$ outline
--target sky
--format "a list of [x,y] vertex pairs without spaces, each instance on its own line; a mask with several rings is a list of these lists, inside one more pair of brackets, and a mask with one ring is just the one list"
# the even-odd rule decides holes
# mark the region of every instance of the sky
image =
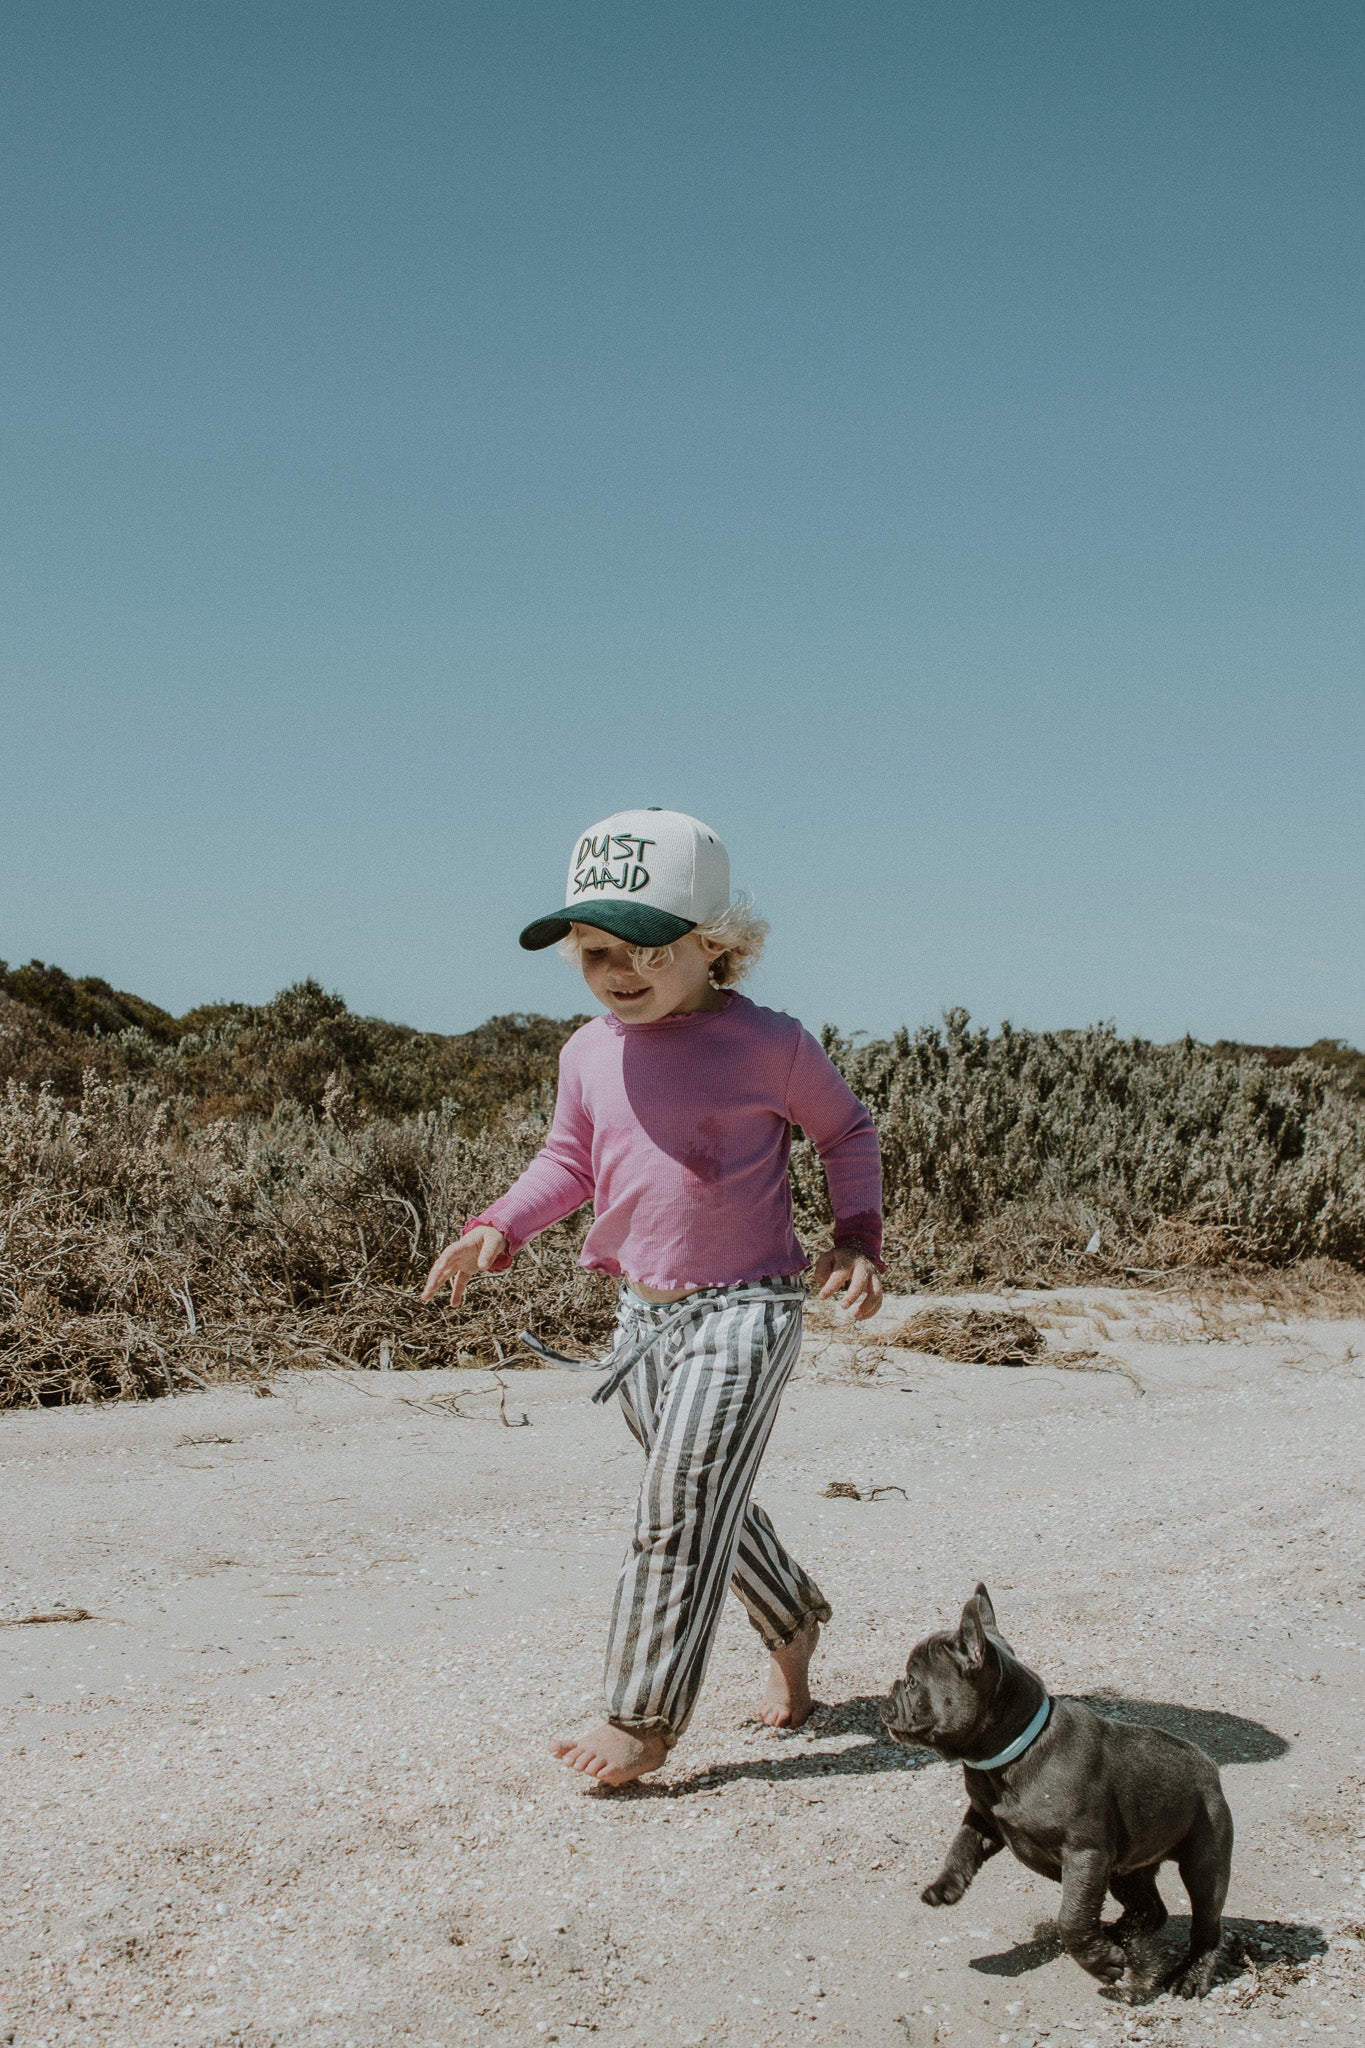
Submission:
[[879,1034],[964,1005],[978,1022],[1281,1042],[1364,1038],[1365,15],[1354,0],[1145,0],[1145,5],[809,0],[145,4],[10,0],[0,92],[0,954],[99,975],[177,1012],[218,997],[257,1001],[310,974],[362,1011],[448,1032],[515,1009],[565,1015],[591,1004],[564,962],[517,948],[520,926],[558,906],[574,840],[612,810],[656,803],[705,818],[773,927],[749,992],[808,1021]]

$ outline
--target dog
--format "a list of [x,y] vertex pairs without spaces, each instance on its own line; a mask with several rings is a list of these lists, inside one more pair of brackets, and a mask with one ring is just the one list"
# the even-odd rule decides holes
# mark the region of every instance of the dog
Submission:
[[[1153,1727],[1117,1725],[1074,1699],[1051,1699],[1041,1679],[1017,1658],[999,1632],[990,1595],[979,1583],[955,1633],[933,1633],[915,1646],[882,1711],[888,1733],[901,1745],[930,1747],[948,1762],[962,1762],[969,1806],[940,1873],[920,1896],[931,1908],[958,1903],[983,1863],[1005,1846],[1027,1867],[1063,1885],[1057,1932],[1067,1951],[1091,1976],[1116,1984],[1125,1972],[1124,1941],[1157,1931],[1169,1917],[1154,1880],[1162,1862],[1174,1860],[1191,1901],[1189,1952],[1165,1980],[1182,1997],[1204,1997],[1211,1987],[1222,1943],[1222,1913],[1230,1877],[1233,1825],[1215,1764],[1193,1744]],[[1106,1891],[1124,1908],[1117,1924],[1100,1924]]]

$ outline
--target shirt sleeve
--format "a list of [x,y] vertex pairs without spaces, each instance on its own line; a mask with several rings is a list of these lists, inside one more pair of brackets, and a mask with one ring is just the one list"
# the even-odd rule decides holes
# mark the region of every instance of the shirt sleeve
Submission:
[[559,1083],[551,1131],[544,1146],[506,1193],[465,1224],[466,1231],[480,1224],[496,1228],[507,1241],[508,1250],[489,1270],[506,1271],[516,1253],[533,1237],[580,1208],[594,1193],[592,1154],[593,1126],[583,1101],[580,1083],[561,1053]]
[[799,1125],[816,1147],[828,1185],[834,1221],[833,1235],[836,1246],[852,1247],[865,1254],[882,1271],[882,1185],[880,1145],[872,1117],[810,1033],[801,1028],[788,1080],[786,1113],[790,1122]]

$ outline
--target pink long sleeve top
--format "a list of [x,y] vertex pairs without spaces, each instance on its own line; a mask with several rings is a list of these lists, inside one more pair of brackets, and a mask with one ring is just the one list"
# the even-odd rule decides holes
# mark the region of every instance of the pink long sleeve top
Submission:
[[633,1025],[604,1014],[577,1030],[561,1052],[557,1104],[548,1141],[508,1192],[469,1222],[493,1225],[510,1247],[498,1270],[531,1238],[592,1199],[596,1215],[579,1259],[584,1268],[628,1277],[659,1291],[743,1283],[797,1273],[809,1263],[795,1233],[787,1170],[793,1125],[799,1125],[817,1148],[830,1190],[836,1244],[856,1246],[881,1264],[881,1159],[874,1122],[814,1038],[794,1019],[730,992],[725,1006]]

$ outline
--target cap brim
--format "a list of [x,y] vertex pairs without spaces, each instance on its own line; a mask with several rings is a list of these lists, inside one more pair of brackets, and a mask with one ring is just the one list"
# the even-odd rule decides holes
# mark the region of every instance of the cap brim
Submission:
[[696,928],[693,922],[644,904],[634,903],[591,902],[574,908],[572,918],[564,911],[533,921],[521,932],[519,943],[525,950],[540,950],[567,937],[573,923],[588,925],[640,947],[667,946]]

